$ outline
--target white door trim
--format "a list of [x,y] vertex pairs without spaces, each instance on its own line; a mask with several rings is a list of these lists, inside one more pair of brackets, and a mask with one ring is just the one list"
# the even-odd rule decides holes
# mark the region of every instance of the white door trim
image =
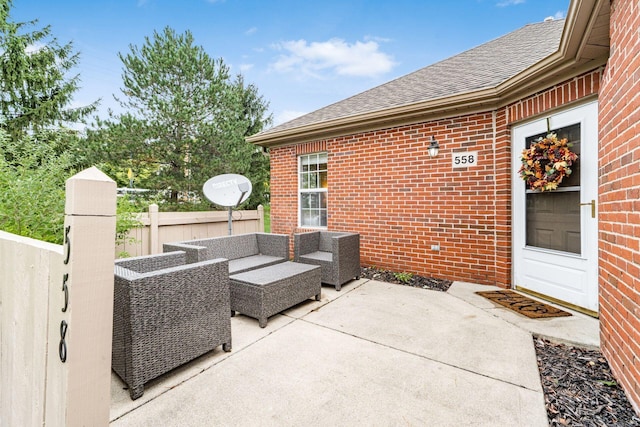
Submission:
[[[598,311],[598,215],[597,211],[598,191],[598,107],[597,100],[550,115],[548,124],[546,117],[516,126],[512,130],[512,244],[513,286],[523,288],[594,312]],[[592,219],[590,206],[581,206],[581,254],[574,254],[526,246],[526,209],[525,186],[518,175],[521,153],[525,146],[525,138],[547,131],[547,125],[552,130],[571,125],[581,123],[581,190],[580,203],[589,203],[592,199],[596,201],[596,216]]]

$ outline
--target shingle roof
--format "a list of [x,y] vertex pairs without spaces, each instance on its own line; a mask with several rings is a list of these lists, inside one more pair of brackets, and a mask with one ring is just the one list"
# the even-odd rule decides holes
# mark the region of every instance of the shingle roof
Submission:
[[454,56],[348,98],[264,131],[255,136],[267,137],[269,134],[309,125],[341,119],[431,100],[495,87],[520,73],[558,50],[565,20],[561,19],[527,25],[506,35]]

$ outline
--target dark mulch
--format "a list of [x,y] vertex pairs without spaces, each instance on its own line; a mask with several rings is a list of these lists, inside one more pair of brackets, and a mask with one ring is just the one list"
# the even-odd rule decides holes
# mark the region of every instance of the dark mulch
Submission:
[[534,340],[549,422],[551,426],[622,426],[629,427],[640,426],[640,418],[636,415],[623,390],[616,382],[604,357],[601,352],[560,344],[556,344],[540,338]]
[[[640,427],[640,418],[635,413],[624,392],[614,378],[607,362],[600,351],[553,343],[537,337],[534,341],[547,412],[550,426],[601,427]],[[446,292],[452,283],[450,280],[425,277],[414,275],[406,275],[372,267],[363,267],[361,277],[386,282]]]
[[426,277],[415,275],[411,275],[407,273],[397,273],[373,267],[363,267],[361,270],[361,277],[374,280],[397,284],[421,288],[446,292],[452,284],[451,280]]

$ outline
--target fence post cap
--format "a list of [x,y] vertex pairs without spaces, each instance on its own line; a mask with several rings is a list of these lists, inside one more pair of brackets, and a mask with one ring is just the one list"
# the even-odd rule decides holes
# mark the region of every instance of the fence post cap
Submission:
[[65,214],[70,215],[92,215],[115,216],[116,212],[116,182],[110,178],[94,166],[84,170],[66,180],[66,195]]

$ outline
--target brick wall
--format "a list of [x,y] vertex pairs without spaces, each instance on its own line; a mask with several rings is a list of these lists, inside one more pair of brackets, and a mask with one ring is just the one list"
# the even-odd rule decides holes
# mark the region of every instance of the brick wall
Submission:
[[[496,252],[508,262],[508,215],[504,211],[508,203],[508,152],[496,153],[500,147],[494,146],[495,113],[489,112],[456,118],[359,134],[306,144],[271,149],[272,169],[272,231],[279,233],[291,233],[302,230],[297,228],[297,154],[328,151],[328,189],[329,205],[328,228],[332,230],[348,230],[361,233],[361,258],[363,264],[420,274],[488,284],[507,283],[508,269],[501,268],[499,280],[496,270]],[[451,169],[453,151],[477,151],[479,160],[475,168]],[[438,157],[430,158],[426,149],[433,134],[442,146]],[[499,193],[502,198],[502,213],[498,214],[496,200]],[[431,250],[431,245],[440,245],[440,251]]]
[[610,59],[606,68],[599,100],[600,166],[599,198],[600,302],[601,342],[602,349],[612,369],[637,411],[640,407],[640,90],[640,32],[640,5],[637,0],[617,0],[612,2],[610,25],[611,47]]
[[604,70],[603,68],[598,68],[567,80],[561,83],[511,104],[507,108],[507,119],[509,123],[517,122],[564,107],[587,98],[598,94]]
[[495,204],[495,215],[496,239],[495,258],[493,267],[496,277],[495,285],[507,288],[511,288],[512,270],[511,252],[512,254],[511,237],[512,232],[511,223],[511,179],[512,175],[511,166],[511,133],[508,123],[506,107],[495,112],[495,146],[494,151],[496,155],[494,159],[496,183]]

